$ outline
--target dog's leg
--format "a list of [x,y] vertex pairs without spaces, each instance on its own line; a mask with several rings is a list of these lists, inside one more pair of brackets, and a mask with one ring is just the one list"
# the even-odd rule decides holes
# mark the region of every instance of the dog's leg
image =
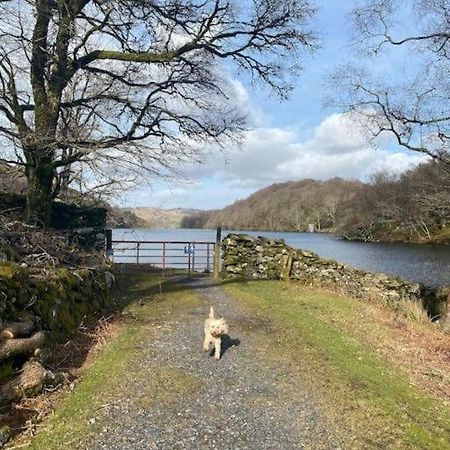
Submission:
[[220,359],[221,355],[221,338],[217,338],[214,340],[215,352],[215,359],[218,360]]
[[205,334],[205,337],[203,345],[203,349],[205,352],[209,351],[210,339],[210,338],[208,334]]

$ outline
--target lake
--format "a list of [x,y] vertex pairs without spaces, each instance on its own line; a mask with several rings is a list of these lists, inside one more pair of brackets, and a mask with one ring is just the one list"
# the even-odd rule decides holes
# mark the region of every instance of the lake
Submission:
[[[263,236],[274,239],[284,239],[288,245],[298,249],[310,250],[326,258],[331,258],[356,268],[396,275],[406,279],[433,286],[442,285],[450,285],[450,246],[442,246],[423,244],[383,243],[373,243],[351,242],[343,240],[332,234],[318,233],[251,231],[234,231],[222,230],[222,237],[231,232],[244,233],[256,236]],[[114,229],[113,234],[113,240],[169,240],[192,241],[215,241],[216,230],[190,229]]]

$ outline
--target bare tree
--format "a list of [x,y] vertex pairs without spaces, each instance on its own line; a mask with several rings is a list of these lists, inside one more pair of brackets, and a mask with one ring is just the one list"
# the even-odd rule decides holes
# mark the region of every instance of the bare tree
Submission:
[[[357,118],[374,139],[387,132],[396,140],[397,144],[409,150],[427,155],[450,164],[449,144],[450,136],[450,6],[449,0],[365,0],[362,5],[354,10],[352,16],[355,32],[354,40],[360,55],[359,62],[341,67],[332,77],[331,84],[333,88],[332,102]],[[396,64],[395,74],[385,71],[379,76],[375,76],[378,55],[389,50]],[[361,62],[361,56],[366,56],[370,59],[367,65]]]
[[254,81],[259,80],[283,97],[289,88],[288,74],[296,73],[301,51],[313,48],[314,38],[309,27],[314,11],[307,0],[253,0],[244,5],[235,0],[154,0],[1,0],[0,5],[0,134],[9,141],[0,148],[0,161],[23,166],[28,182],[28,219],[34,222],[48,224],[51,218],[51,200],[67,182],[70,171],[83,166],[93,171],[114,165],[113,172],[132,176],[145,169],[149,175],[164,173],[165,168],[172,169],[188,158],[201,161],[203,150],[233,138],[244,126],[243,116],[234,105],[233,98],[236,94],[230,73],[235,69],[248,74]]

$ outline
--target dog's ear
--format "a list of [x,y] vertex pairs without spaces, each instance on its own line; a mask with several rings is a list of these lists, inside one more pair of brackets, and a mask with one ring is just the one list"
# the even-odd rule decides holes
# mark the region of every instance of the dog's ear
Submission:
[[212,305],[210,308],[209,318],[212,319],[214,318],[214,311]]

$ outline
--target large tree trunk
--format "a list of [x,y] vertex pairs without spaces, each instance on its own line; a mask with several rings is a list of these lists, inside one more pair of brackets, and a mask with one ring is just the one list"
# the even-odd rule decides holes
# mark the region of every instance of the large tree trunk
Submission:
[[54,166],[50,160],[43,159],[36,162],[35,166],[28,166],[26,172],[28,184],[27,199],[27,222],[38,226],[51,226],[52,198],[52,190],[55,173]]

